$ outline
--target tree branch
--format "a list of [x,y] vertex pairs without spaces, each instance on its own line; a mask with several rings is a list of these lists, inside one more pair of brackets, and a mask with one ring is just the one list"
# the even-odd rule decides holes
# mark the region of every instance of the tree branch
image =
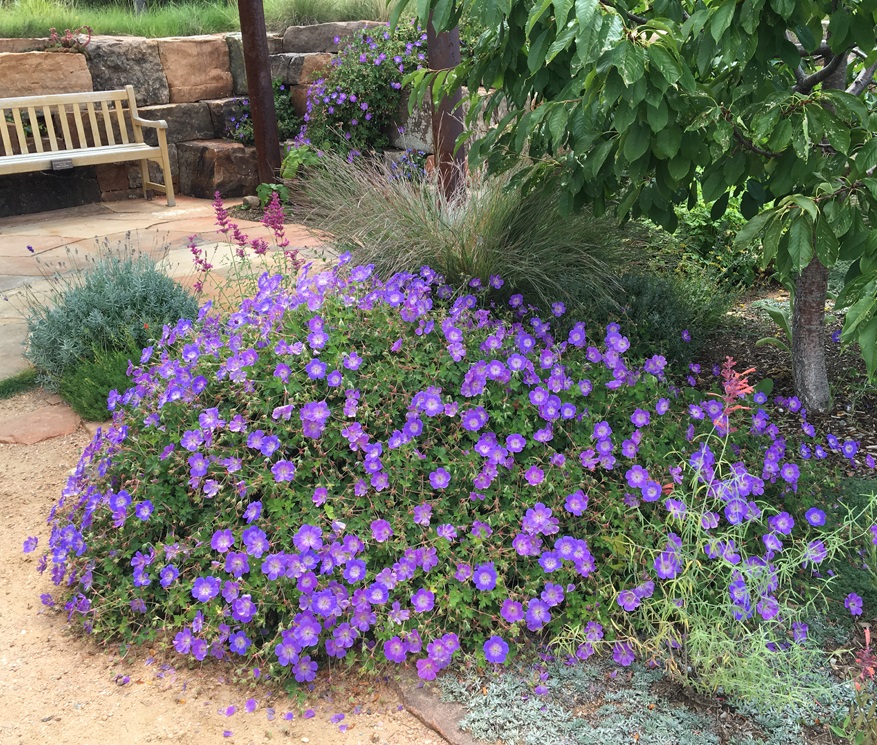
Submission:
[[872,82],[877,71],[877,62],[860,72],[851,85],[846,89],[846,93],[857,96],[864,92]]
[[801,43],[794,42],[800,56],[803,57],[820,56],[824,57],[831,54],[831,50],[829,46],[826,42],[822,42],[814,51],[808,51]]
[[[649,20],[642,16],[637,15],[622,9],[620,12],[624,14],[629,19],[640,25],[646,24]],[[604,0],[600,0],[600,4],[615,11],[617,14],[620,10],[613,4]]]
[[806,94],[810,93],[815,86],[831,76],[841,65],[845,60],[848,53],[845,51],[832,57],[830,61],[823,67],[811,74],[806,76],[796,84],[793,90],[797,92]]
[[733,128],[735,138],[744,148],[764,157],[771,158],[776,158],[781,156],[782,152],[774,152],[766,150],[756,145],[742,134],[735,124]]

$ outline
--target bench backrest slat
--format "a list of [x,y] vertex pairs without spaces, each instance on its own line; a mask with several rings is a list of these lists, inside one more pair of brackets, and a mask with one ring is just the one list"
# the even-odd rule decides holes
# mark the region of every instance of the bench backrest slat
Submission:
[[113,123],[110,114],[109,106],[107,101],[100,101],[100,107],[107,139],[109,145],[115,145],[116,141],[113,129]]
[[69,150],[74,149],[73,139],[72,139],[66,108],[64,105],[59,107],[59,113],[58,117],[60,121],[65,145],[64,149]]
[[101,134],[95,114],[94,102],[89,101],[86,105],[86,109],[88,114],[88,119],[90,126],[94,145],[100,147],[102,144]]
[[43,105],[42,108],[43,120],[45,124],[50,147],[51,151],[56,152],[58,151],[58,141],[54,125],[54,121],[49,105]]
[[81,148],[86,147],[86,138],[83,123],[81,107],[78,105],[74,105],[71,107],[78,140],[78,147]]
[[13,152],[12,147],[7,120],[6,118],[7,114],[7,110],[0,108],[0,139],[2,139],[3,151],[4,154],[10,154]]
[[117,116],[121,139],[123,144],[129,144],[128,130],[121,101],[115,100],[113,103]]
[[42,153],[44,152],[41,133],[40,130],[40,123],[35,111],[34,107],[28,107],[27,111],[34,144],[37,152]]
[[18,146],[22,153],[29,153],[23,123],[21,117],[19,107],[12,110],[13,119],[16,135],[18,139]]

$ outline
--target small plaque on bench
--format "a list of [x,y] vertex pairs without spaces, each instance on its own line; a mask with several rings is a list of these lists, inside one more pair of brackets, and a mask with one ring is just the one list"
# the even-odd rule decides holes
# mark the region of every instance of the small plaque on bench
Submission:
[[64,170],[73,168],[73,164],[72,159],[68,158],[62,159],[56,159],[51,161],[52,170]]

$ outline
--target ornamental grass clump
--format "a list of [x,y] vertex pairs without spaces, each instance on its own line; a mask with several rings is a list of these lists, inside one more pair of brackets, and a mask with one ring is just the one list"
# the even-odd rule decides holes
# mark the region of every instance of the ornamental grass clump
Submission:
[[[356,262],[373,265],[382,279],[427,265],[441,274],[454,289],[465,288],[474,277],[481,281],[495,299],[507,301],[512,294],[520,293],[545,309],[560,301],[574,311],[617,310],[621,287],[618,280],[631,256],[627,232],[611,218],[595,218],[590,212],[562,213],[556,183],[526,193],[510,186],[510,176],[487,178],[476,172],[469,175],[468,188],[449,201],[429,178],[399,178],[400,168],[384,161],[359,159],[350,164],[337,155],[325,155],[319,167],[312,170],[302,188],[305,199],[296,209],[296,217],[306,224],[329,234],[332,242],[342,250],[350,251]],[[505,282],[498,287],[488,287],[490,276],[501,275]]]
[[[371,266],[349,266],[347,257],[320,274],[304,271],[287,290],[280,276],[261,275],[256,293],[223,319],[204,306],[196,320],[165,327],[158,342],[144,349],[126,392],[110,394],[113,424],[90,443],[50,516],[52,535],[44,560],[70,618],[92,632],[136,642],[163,636],[181,656],[229,658],[282,680],[311,681],[318,667],[340,658],[412,664],[427,681],[464,654],[476,654],[484,665],[502,666],[530,643],[577,640],[571,654],[583,658],[602,650],[622,666],[640,657],[668,660],[686,645],[693,618],[706,614],[716,633],[742,640],[757,634],[774,649],[807,642],[801,614],[809,606],[790,581],[801,576],[816,587],[824,581],[815,575],[877,533],[872,514],[823,513],[817,459],[804,460],[778,430],[743,374],[727,363],[718,396],[672,386],[660,355],[638,362],[624,357],[630,341],[613,324],[603,332],[574,322],[562,337],[514,294],[508,319],[479,305],[484,290],[458,295],[430,268],[378,281]],[[854,443],[814,442],[813,451],[865,464]]]

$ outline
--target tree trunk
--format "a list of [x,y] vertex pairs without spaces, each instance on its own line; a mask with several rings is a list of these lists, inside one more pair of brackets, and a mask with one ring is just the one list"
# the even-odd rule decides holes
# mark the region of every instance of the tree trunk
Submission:
[[[807,410],[813,413],[827,413],[831,406],[830,392],[825,361],[824,320],[828,281],[828,270],[815,256],[796,280],[792,324],[792,361],[796,395],[800,398]],[[823,89],[843,90],[846,86],[847,64],[845,60],[822,84]],[[825,66],[831,62],[831,57],[827,56],[824,61]]]
[[134,10],[136,15],[140,15],[145,12],[146,8],[146,0],[133,0],[134,6]]
[[[463,131],[462,114],[457,107],[461,99],[461,91],[458,89],[450,95],[442,99],[439,104],[433,106],[432,125],[435,166],[437,170],[440,188],[446,200],[451,201],[464,184],[465,152],[463,147],[454,154],[454,144]],[[430,14],[427,30],[427,53],[430,69],[435,70],[449,69],[459,65],[461,58],[459,31],[458,27],[446,32],[436,33]]]
[[792,323],[792,362],[796,394],[810,413],[826,413],[831,405],[825,358],[824,319],[828,280],[828,270],[815,257],[801,273],[796,282]]
[[262,0],[239,0],[238,7],[242,37],[243,52],[260,181],[264,183],[274,183],[281,164],[280,148],[271,72],[263,3]]

